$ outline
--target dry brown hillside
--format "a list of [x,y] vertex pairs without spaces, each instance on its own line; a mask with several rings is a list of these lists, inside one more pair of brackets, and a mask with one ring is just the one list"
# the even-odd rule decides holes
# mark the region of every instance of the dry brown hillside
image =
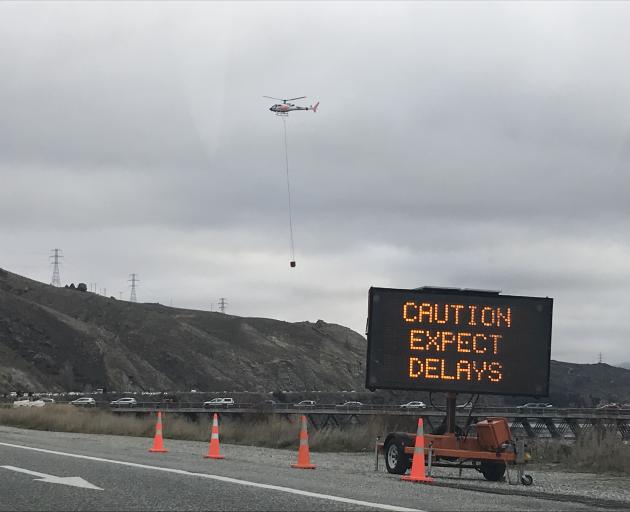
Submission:
[[351,329],[321,321],[292,323],[262,318],[245,318],[218,313],[171,308],[156,304],[132,303],[72,289],[52,287],[0,269],[0,393],[19,389],[36,391],[87,390],[101,387],[120,390],[248,390],[252,391],[289,390],[340,390],[363,389],[363,370],[366,340]]

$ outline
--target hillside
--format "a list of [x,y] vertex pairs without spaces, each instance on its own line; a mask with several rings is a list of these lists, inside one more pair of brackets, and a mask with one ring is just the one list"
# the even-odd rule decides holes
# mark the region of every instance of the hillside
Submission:
[[[37,391],[87,391],[98,388],[123,391],[246,391],[255,392],[282,391],[303,392],[316,391],[336,393],[346,390],[361,391],[361,400],[378,402],[416,399],[429,400],[426,393],[391,391],[367,392],[364,387],[366,340],[351,329],[321,321],[292,323],[260,318],[246,318],[213,312],[178,309],[155,304],[136,304],[73,289],[55,288],[0,269],[0,395],[14,390]],[[630,370],[603,364],[579,364],[551,361],[551,394],[546,400],[557,406],[595,407],[601,402],[630,403]],[[482,403],[512,405],[532,401],[532,397],[483,396]]]
[[[604,402],[630,403],[630,370],[620,368],[603,363],[589,364],[581,364],[556,361],[551,360],[550,393],[549,397],[543,400],[560,407],[595,407]],[[532,401],[524,397],[510,397],[505,400],[507,404],[517,404],[521,401]]]
[[14,390],[51,391],[74,390],[87,391],[93,388],[125,390],[295,390],[341,390],[362,389],[366,340],[351,329],[321,321],[292,323],[260,318],[244,318],[218,313],[171,308],[156,304],[136,304],[73,289],[52,287],[0,269],[0,393]]

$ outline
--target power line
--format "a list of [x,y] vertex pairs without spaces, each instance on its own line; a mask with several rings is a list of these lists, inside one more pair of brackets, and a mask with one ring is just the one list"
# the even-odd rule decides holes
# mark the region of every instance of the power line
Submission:
[[61,286],[59,268],[60,261],[63,257],[61,249],[56,248],[51,250],[51,255],[48,257],[52,259],[53,273],[51,283],[52,286],[59,287]]
[[133,273],[131,274],[130,275],[131,279],[127,280],[132,283],[131,284],[130,302],[137,302],[136,291],[136,283],[140,281],[137,277],[137,274]]
[[226,298],[222,297],[220,297],[218,302],[218,306],[221,313],[225,313],[226,306],[228,305]]

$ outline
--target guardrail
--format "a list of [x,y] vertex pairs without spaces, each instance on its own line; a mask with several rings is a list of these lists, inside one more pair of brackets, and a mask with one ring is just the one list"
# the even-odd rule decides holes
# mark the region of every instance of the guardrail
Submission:
[[[317,404],[313,406],[301,407],[291,404],[238,403],[230,406],[203,407],[203,402],[139,402],[133,406],[112,406],[109,402],[104,401],[96,403],[96,408],[109,410],[118,414],[151,414],[158,410],[185,415],[194,420],[216,412],[222,415],[242,416],[249,415],[274,415],[287,418],[297,414],[305,414],[314,428],[319,429],[330,425],[339,426],[371,420],[373,416],[390,417],[423,417],[431,430],[443,422],[445,415],[445,410],[434,408],[405,408],[398,405],[385,405],[365,404],[361,406],[339,406],[339,404]],[[558,439],[575,439],[587,431],[594,429],[616,429],[623,439],[630,439],[630,409],[557,408],[553,407],[538,408],[528,407],[477,407],[473,410],[459,406],[456,411],[459,425],[469,424],[486,417],[498,416],[507,418],[514,436],[541,437],[550,437]],[[66,405],[72,402],[56,402],[45,406]],[[4,407],[12,407],[11,403],[0,405]],[[95,406],[83,407],[91,409]]]

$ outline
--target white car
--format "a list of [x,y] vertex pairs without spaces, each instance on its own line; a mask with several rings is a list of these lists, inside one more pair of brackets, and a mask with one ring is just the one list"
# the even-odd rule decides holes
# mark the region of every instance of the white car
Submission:
[[52,401],[52,399],[45,398],[32,401],[26,399],[22,400],[18,400],[13,403],[13,407],[43,407]]
[[426,404],[424,402],[420,401],[410,401],[410,402],[400,405],[400,408],[407,409],[409,409],[426,408]]
[[111,402],[110,401],[110,406],[115,407],[133,407],[137,406],[137,401],[135,398],[131,397],[125,397],[117,399]]
[[234,398],[225,397],[223,398],[215,398],[211,400],[204,402],[203,405],[204,408],[225,407],[235,406]]
[[70,402],[70,404],[77,406],[91,407],[96,406],[96,402],[95,402],[94,398],[88,397],[82,397],[77,399]]
[[294,407],[313,407],[317,404],[316,403],[314,400],[304,400],[297,403],[293,404]]

